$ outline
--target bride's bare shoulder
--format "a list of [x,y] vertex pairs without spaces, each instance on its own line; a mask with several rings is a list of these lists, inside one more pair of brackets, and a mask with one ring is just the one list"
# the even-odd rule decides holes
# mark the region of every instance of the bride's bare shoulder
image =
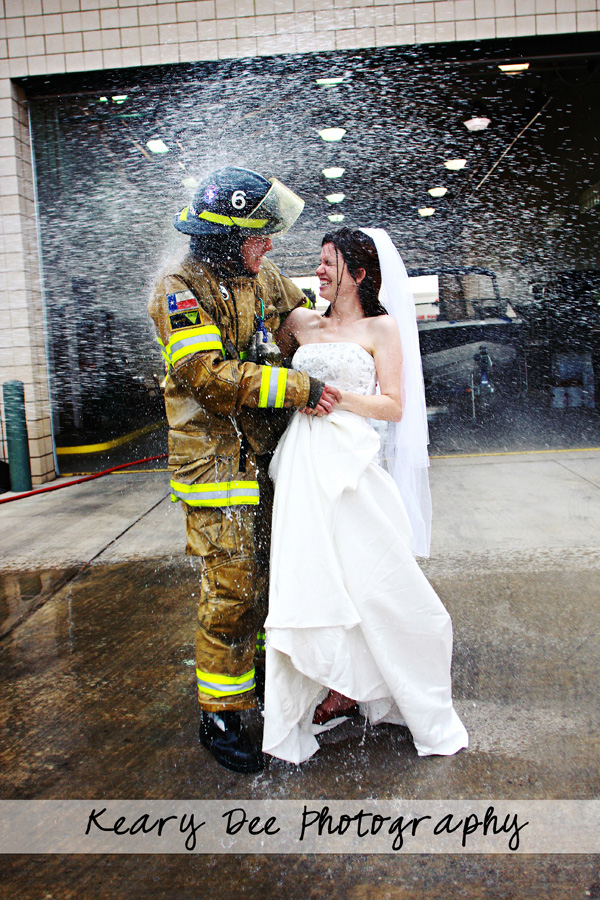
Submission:
[[395,319],[389,315],[379,315],[381,316],[371,317],[366,320],[369,328],[374,339],[386,341],[392,341],[399,340],[399,333],[398,326]]
[[297,346],[303,342],[303,336],[312,329],[318,326],[318,322],[320,315],[313,310],[302,307],[297,307],[288,314],[283,323],[275,335],[275,339],[281,350],[284,356],[290,355]]
[[287,333],[297,338],[320,327],[321,323],[321,315],[314,310],[302,307],[297,307],[289,313],[285,321],[284,328]]
[[295,327],[310,327],[318,324],[322,316],[314,310],[300,306],[292,310],[287,317],[286,322]]

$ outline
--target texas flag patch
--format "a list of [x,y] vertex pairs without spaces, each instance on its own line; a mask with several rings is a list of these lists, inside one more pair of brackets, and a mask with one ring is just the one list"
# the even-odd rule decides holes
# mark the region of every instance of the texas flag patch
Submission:
[[169,313],[173,313],[175,312],[198,308],[198,300],[190,290],[189,290],[179,292],[170,294],[167,295]]

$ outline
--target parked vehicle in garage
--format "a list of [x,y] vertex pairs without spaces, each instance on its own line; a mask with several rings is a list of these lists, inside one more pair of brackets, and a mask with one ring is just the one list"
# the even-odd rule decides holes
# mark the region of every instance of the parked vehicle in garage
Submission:
[[505,391],[517,392],[520,388],[520,345],[523,332],[523,321],[515,312],[509,301],[501,298],[496,274],[490,269],[477,266],[444,267],[411,269],[408,276],[438,275],[439,298],[436,304],[438,314],[418,317],[418,325],[426,393],[428,404],[436,409],[458,401],[472,418],[484,418],[495,403],[500,401]]
[[549,282],[537,282],[531,286],[533,301],[524,313],[528,325],[523,343],[523,352],[529,383],[548,392],[551,407],[563,409],[577,407],[596,408],[600,394],[600,270],[579,270],[560,273]]

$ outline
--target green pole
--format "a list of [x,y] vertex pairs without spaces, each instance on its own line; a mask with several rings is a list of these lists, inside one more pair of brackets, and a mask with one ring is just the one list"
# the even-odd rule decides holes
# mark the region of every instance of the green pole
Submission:
[[25,411],[24,386],[21,381],[8,381],[3,384],[3,396],[9,469],[12,492],[22,492],[32,490],[32,485],[27,428]]

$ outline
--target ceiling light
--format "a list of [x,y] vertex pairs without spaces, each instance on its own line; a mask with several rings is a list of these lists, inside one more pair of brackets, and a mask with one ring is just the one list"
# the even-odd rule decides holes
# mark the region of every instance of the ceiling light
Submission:
[[497,65],[500,70],[506,73],[512,74],[528,70],[530,65],[529,61],[524,63],[501,64]]
[[333,179],[338,178],[342,176],[345,170],[344,168],[336,167],[332,167],[330,168],[326,168],[322,170],[322,174],[329,179]]
[[447,192],[447,188],[443,187],[435,187],[427,190],[431,197],[437,198],[444,197]]
[[466,159],[451,159],[444,162],[445,167],[452,171],[458,171],[462,169],[466,164]]
[[346,133],[346,130],[342,128],[326,128],[328,129],[323,129],[318,132],[323,140],[329,142],[333,142],[341,140]]
[[433,208],[427,207],[425,208],[419,208],[418,212],[420,216],[425,217],[431,216],[435,214],[435,209]]
[[491,121],[488,111],[483,102],[477,99],[472,99],[469,103],[467,110],[468,115],[462,122],[468,130],[472,132],[485,130],[490,125]]
[[344,81],[343,77],[328,77],[316,79],[316,84],[320,85],[329,86],[336,85]]
[[128,99],[128,95],[114,95],[116,96],[112,96],[112,101],[118,104],[122,104],[124,101]]
[[463,122],[469,131],[481,131],[486,129],[489,125],[491,121],[488,117],[484,116],[477,116],[475,115]]
[[345,198],[345,195],[342,193],[332,193],[334,194],[327,195],[326,198],[328,202],[334,204],[342,202]]
[[330,214],[327,219],[333,223],[339,223],[343,221],[345,217],[343,214]]
[[99,102],[106,103],[108,102],[108,98],[106,96],[102,96],[99,98]]
[[145,144],[152,153],[164,153],[169,152],[169,149],[162,139],[151,139]]

